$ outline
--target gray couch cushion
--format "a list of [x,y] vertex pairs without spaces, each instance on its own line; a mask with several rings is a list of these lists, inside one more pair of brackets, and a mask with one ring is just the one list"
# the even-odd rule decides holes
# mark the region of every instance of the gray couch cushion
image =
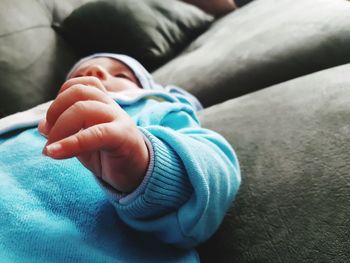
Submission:
[[69,48],[64,42],[55,32],[52,27],[52,15],[43,3],[33,0],[4,0],[1,1],[0,16],[0,95],[0,118],[12,113],[23,110],[48,100],[55,95],[68,69],[75,59],[73,54]]
[[200,249],[204,262],[347,262],[350,257],[350,172],[350,75],[350,64],[348,64],[294,80],[208,108],[199,115],[204,126],[216,130],[224,135],[236,150],[242,167],[242,185],[235,203],[217,234]]
[[183,87],[198,96],[203,103],[207,106],[256,90],[303,75],[346,63],[350,61],[350,2],[343,0],[304,0],[300,1],[290,0],[262,0],[252,2],[246,6],[233,12],[214,23],[211,28],[202,35],[185,50],[182,55],[154,72],[156,79],[163,84],[173,83]]
[[88,3],[77,9],[64,20],[62,24],[62,33],[65,38],[76,50],[82,56],[98,52],[106,52],[123,53],[131,56],[137,59],[150,70],[160,66],[174,57],[196,37],[205,30],[206,30],[213,20],[213,17],[194,6],[180,1],[170,0],[105,0]]

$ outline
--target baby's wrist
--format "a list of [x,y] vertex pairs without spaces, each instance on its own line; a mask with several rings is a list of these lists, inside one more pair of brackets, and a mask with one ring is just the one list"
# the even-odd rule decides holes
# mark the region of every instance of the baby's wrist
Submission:
[[136,189],[128,193],[122,193],[122,194],[119,199],[118,198],[120,204],[126,204],[131,202],[137,198],[139,196],[144,193],[148,183],[149,179],[153,172],[154,164],[154,151],[151,143],[147,137],[143,135],[144,140],[148,150],[149,156],[149,160],[147,169],[142,181],[141,182],[136,188]]
[[[178,209],[184,202],[189,199],[193,192],[193,188],[189,180],[188,176],[181,159],[176,152],[165,142],[153,134],[153,129],[140,128],[151,144],[152,145],[150,157],[149,174],[146,175],[143,182],[137,190],[130,194],[117,199],[111,199],[112,203],[120,213],[127,217],[136,218],[146,218],[168,213],[172,210]],[[140,187],[144,184],[144,188]],[[142,188],[142,191],[137,191]]]
[[149,153],[149,161],[147,169],[145,174],[140,184],[137,185],[135,189],[129,192],[123,192],[118,190],[109,184],[104,181],[100,178],[96,177],[97,180],[99,184],[104,190],[107,194],[110,199],[119,203],[125,205],[135,200],[136,198],[144,193],[147,186],[148,181],[153,171],[154,163],[154,151],[151,143],[147,137],[143,135],[143,137]]
[[[150,152],[148,144],[151,145],[150,144],[149,142],[147,143],[145,136],[140,132],[142,136],[141,135],[142,146],[140,150],[140,154],[138,156],[137,154],[132,157],[136,158],[136,159],[134,163],[135,165],[135,175],[129,175],[131,179],[133,176],[134,180],[131,189],[124,190],[123,192],[129,193],[132,192],[141,185],[147,173],[149,167],[150,161]],[[132,171],[134,167],[131,167]]]
[[132,135],[135,141],[132,145],[129,145],[130,149],[129,153],[125,154],[119,161],[117,157],[116,162],[113,162],[108,165],[105,165],[104,175],[102,175],[102,179],[108,183],[119,192],[128,194],[134,191],[143,181],[148,169],[150,161],[150,151],[147,145],[146,139],[142,132],[136,129],[136,134]]

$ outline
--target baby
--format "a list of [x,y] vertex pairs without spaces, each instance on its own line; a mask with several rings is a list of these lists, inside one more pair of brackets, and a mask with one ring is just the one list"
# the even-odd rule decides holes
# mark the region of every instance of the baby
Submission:
[[[59,248],[63,255],[82,250],[79,254],[85,256],[77,260],[102,259],[111,256],[113,260],[127,261],[141,259],[145,261],[198,261],[193,248],[210,237],[218,228],[239,187],[240,181],[240,172],[236,155],[226,140],[215,132],[200,127],[195,111],[202,107],[193,96],[181,89],[173,86],[163,87],[153,82],[152,77],[140,63],[128,56],[108,53],[99,53],[83,59],[76,64],[68,75],[67,81],[63,84],[56,99],[50,104],[45,117],[38,125],[38,130],[47,139],[46,143],[37,135],[35,130],[28,130],[16,137],[8,139],[6,143],[0,140],[0,149],[7,153],[12,150],[11,145],[26,144],[32,151],[44,144],[43,154],[54,159],[68,159],[64,161],[59,161],[36,158],[34,163],[46,167],[46,172],[36,167],[32,173],[36,175],[36,181],[30,180],[25,183],[36,194],[51,204],[44,209],[59,215],[78,225],[81,233],[89,233],[88,238],[100,228],[94,223],[96,216],[95,211],[104,206],[104,198],[97,191],[87,177],[87,170],[91,171],[117,212],[120,224],[109,219],[117,216],[110,213],[104,216],[108,219],[103,226],[104,231],[98,237],[106,242],[103,246],[103,252],[94,253],[102,247],[93,239],[85,243],[79,233],[71,245],[74,249]],[[49,177],[59,185],[59,193],[64,192],[59,210],[52,204],[56,201],[50,197],[50,193],[44,191],[45,185],[37,180],[45,180]],[[20,167],[25,171],[25,163],[19,167],[18,163],[11,164],[4,158],[0,165],[0,174],[4,165],[10,165],[13,170],[13,177],[21,177]],[[71,198],[63,199],[72,191],[76,191],[77,198],[73,209]],[[33,153],[22,152],[19,158],[30,159]],[[188,249],[178,250],[160,244],[170,244]],[[89,253],[83,252],[82,243],[90,244]],[[82,168],[70,157],[76,157],[88,170]],[[126,224],[136,231],[125,234]],[[35,227],[30,226],[36,237],[43,235],[36,233]],[[66,233],[55,227],[56,233]],[[45,226],[45,233],[53,227]],[[4,230],[14,232],[5,225]],[[17,223],[13,225],[15,229],[21,224]],[[159,245],[153,238],[160,240]],[[27,246],[25,237],[22,242]],[[65,178],[60,180],[59,174]],[[28,253],[36,253],[27,249]]]

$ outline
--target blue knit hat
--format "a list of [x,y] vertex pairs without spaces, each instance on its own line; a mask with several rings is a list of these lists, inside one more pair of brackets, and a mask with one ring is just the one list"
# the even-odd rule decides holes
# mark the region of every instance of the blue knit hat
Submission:
[[98,53],[85,57],[80,60],[75,64],[67,75],[67,79],[70,78],[71,74],[83,63],[91,59],[101,57],[105,57],[114,59],[119,61],[126,65],[129,69],[130,68],[138,80],[143,89],[162,89],[162,87],[154,82],[152,77],[148,71],[144,68],[142,64],[135,59],[129,56],[121,54],[107,53]]

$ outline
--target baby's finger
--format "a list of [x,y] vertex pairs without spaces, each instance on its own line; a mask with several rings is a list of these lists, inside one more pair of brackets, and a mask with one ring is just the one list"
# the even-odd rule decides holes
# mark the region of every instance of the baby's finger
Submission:
[[119,117],[115,106],[108,105],[104,103],[96,101],[79,101],[73,105],[61,114],[56,121],[50,131],[48,138],[48,144],[55,142],[69,136],[73,135],[81,130],[98,124],[111,122],[115,120]]
[[104,92],[107,92],[107,90],[99,79],[95,77],[91,76],[84,76],[82,77],[72,78],[66,81],[61,87],[58,93],[60,94],[69,88],[74,85],[81,84],[93,87],[98,89]]
[[80,101],[98,101],[106,104],[113,105],[118,108],[118,106],[115,102],[104,93],[97,89],[87,86],[80,84],[78,84],[73,86],[69,89],[64,92],[59,94],[48,109],[46,116],[48,127],[48,131],[53,126],[60,115],[66,110],[77,102]]
[[54,143],[47,145],[44,149],[43,153],[48,156],[55,159],[64,159],[73,157],[77,157],[88,152],[97,151],[107,147],[111,139],[111,133],[109,130],[109,124],[100,124],[88,128],[68,137]]
[[43,119],[39,121],[38,126],[38,130],[40,133],[42,135],[46,137],[48,136],[48,131],[46,119]]

